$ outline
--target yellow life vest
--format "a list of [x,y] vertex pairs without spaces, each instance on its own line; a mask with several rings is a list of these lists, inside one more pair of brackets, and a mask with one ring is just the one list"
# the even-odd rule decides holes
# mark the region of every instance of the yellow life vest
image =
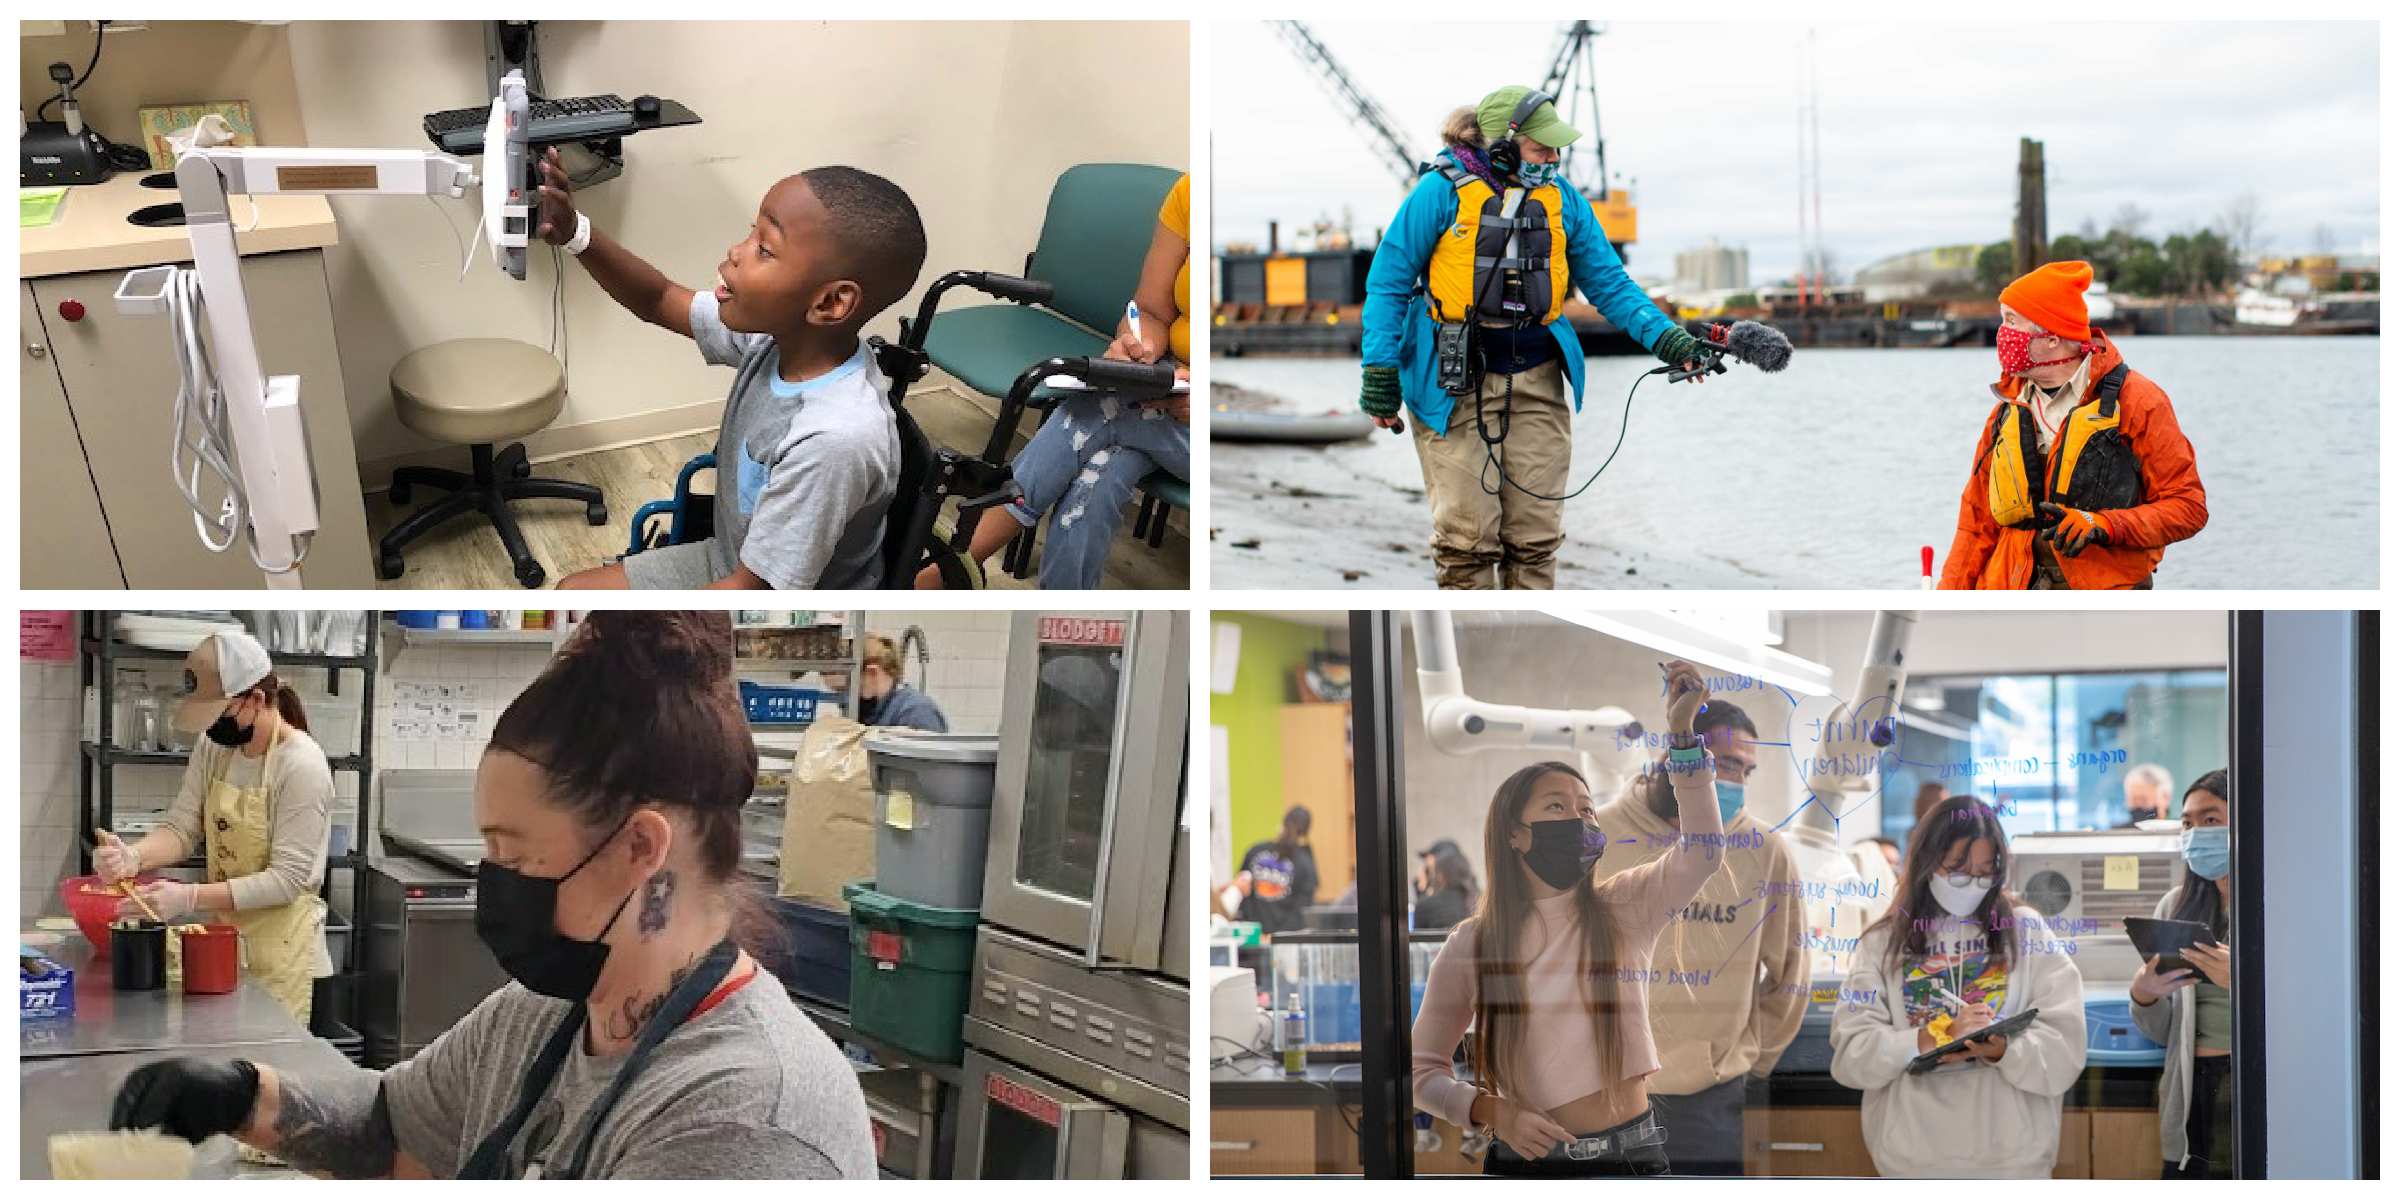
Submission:
[[2138,504],[2143,496],[2140,462],[2120,431],[2120,391],[2128,370],[2121,362],[2099,381],[2092,399],[2071,410],[2047,469],[2041,457],[2034,414],[2027,404],[2003,403],[1994,414],[1987,477],[1987,505],[1994,521],[2007,528],[2036,524],[2042,501],[2088,510],[2126,508]]
[[1442,324],[1471,322],[1487,325],[1545,325],[1559,319],[1570,283],[1558,183],[1531,189],[1494,190],[1490,184],[1451,162],[1437,168],[1454,187],[1458,202],[1453,224],[1439,237],[1426,271],[1426,292],[1433,318]]

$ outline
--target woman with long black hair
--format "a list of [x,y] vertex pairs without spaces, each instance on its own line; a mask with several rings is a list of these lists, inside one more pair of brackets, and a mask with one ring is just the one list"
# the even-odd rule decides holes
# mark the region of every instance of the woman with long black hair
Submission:
[[[1860,938],[1831,1028],[1833,1079],[1866,1093],[1861,1112],[1863,1132],[1878,1173],[1887,1177],[2048,1178],[2055,1167],[2064,1095],[2084,1067],[2086,1044],[2080,971],[2042,932],[2042,917],[2001,886],[2008,874],[2007,835],[1993,809],[1973,797],[1958,795],[1933,806],[1912,834],[1895,905]],[[1928,1073],[1908,1074],[1913,1059],[2029,1009],[2039,1013],[2027,1029],[1961,1045]]]
[[2179,886],[2162,897],[2153,916],[2209,925],[2216,945],[2190,947],[2181,953],[2193,966],[2160,972],[2155,955],[2144,963],[2131,983],[2132,1014],[2139,1030],[2168,1048],[2159,1101],[2162,1178],[2231,1178],[2233,1155],[2230,1073],[2233,1023],[2229,945],[2232,887],[2228,772],[2217,768],[2192,783],[2181,800],[2182,850],[2186,869]]
[[[1669,753],[1661,767],[1672,781],[1682,838],[1669,854],[1600,880],[1595,873],[1608,841],[1595,825],[1589,788],[1580,772],[1562,762],[1538,763],[1515,772],[1499,786],[1487,811],[1484,836],[1486,892],[1474,917],[1452,931],[1433,964],[1412,1034],[1416,1107],[1458,1127],[1488,1130],[1494,1139],[1482,1165],[1488,1175],[1551,1178],[1662,1175],[1669,1170],[1663,1129],[1651,1107],[1647,1079],[1661,1067],[1646,1008],[1653,948],[1664,927],[1721,864],[1723,849],[1713,758],[1692,726],[1709,693],[1696,667],[1669,663]],[[1456,1077],[1451,1060],[1467,1039],[1471,1078]]]

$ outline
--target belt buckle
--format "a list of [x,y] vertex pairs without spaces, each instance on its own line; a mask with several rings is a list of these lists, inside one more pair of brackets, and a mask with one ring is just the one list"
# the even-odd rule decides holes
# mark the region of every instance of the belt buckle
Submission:
[[1586,1161],[1597,1158],[1609,1150],[1612,1138],[1605,1136],[1572,1139],[1564,1144],[1566,1155],[1572,1161]]

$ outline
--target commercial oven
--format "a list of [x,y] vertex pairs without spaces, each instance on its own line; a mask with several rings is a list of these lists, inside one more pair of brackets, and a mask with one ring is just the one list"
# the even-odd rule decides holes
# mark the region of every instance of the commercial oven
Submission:
[[1190,616],[1182,611],[1065,614],[1020,613],[1013,620],[984,899],[984,920],[1068,948],[1089,967],[1157,971],[1188,980],[1188,910],[1182,860],[1189,853],[1180,817],[1188,730]]
[[358,921],[365,977],[359,1022],[369,1064],[382,1067],[412,1057],[508,980],[474,929],[475,869],[484,847],[472,814],[474,771],[393,769],[380,773],[380,843],[369,853],[367,911]]

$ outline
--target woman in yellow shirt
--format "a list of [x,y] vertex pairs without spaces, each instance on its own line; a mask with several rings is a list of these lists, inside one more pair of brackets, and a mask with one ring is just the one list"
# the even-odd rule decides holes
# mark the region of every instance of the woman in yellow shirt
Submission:
[[[1064,397],[1011,466],[1022,498],[985,512],[971,542],[970,557],[981,563],[1048,513],[1052,525],[1040,559],[1039,583],[1046,589],[1098,587],[1108,550],[1139,482],[1158,470],[1189,481],[1189,395],[1177,394],[1155,402],[1128,403],[1104,391]],[[1149,363],[1169,357],[1180,365],[1189,363],[1190,175],[1180,177],[1165,198],[1133,299],[1141,320],[1122,319],[1104,357]],[[940,587],[937,573],[930,567],[918,578],[918,587]],[[1188,378],[1188,368],[1178,365],[1177,378]]]

